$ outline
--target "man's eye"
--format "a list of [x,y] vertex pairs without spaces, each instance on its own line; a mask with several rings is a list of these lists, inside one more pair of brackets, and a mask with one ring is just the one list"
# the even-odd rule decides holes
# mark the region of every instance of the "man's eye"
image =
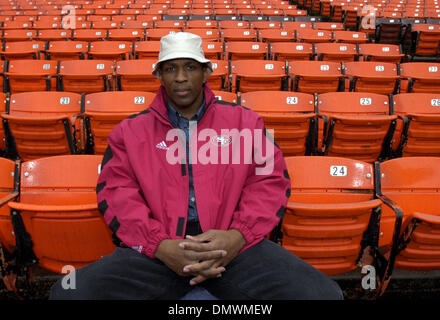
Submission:
[[172,72],[176,69],[172,66],[167,66],[169,67],[165,67],[165,71],[168,72]]
[[192,71],[196,69],[196,66],[192,65],[188,65],[187,67],[187,71],[188,70]]

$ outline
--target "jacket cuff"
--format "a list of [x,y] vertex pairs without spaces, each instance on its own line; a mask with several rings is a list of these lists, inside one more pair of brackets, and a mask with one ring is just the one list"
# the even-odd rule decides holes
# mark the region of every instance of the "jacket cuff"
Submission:
[[229,229],[236,229],[242,233],[246,241],[246,243],[242,250],[240,252],[252,245],[256,239],[255,235],[249,230],[247,226],[239,221],[233,221]]
[[152,238],[148,243],[147,246],[142,249],[141,252],[147,256],[152,259],[156,259],[155,257],[155,253],[158,247],[162,240],[168,239],[169,237],[167,234],[163,233],[161,233]]

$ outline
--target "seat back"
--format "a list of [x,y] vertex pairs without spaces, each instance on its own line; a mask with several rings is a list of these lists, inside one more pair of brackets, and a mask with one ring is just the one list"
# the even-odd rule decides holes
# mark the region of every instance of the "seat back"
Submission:
[[[380,164],[381,182],[381,190],[384,195],[396,203],[403,210],[403,224],[400,242],[402,251],[397,255],[395,267],[403,269],[418,270],[434,270],[440,268],[440,219],[439,215],[440,201],[440,157],[404,157],[386,161]],[[381,231],[384,235],[383,243],[391,242],[391,235],[393,231],[393,221],[394,215],[390,209],[384,206],[383,216],[381,224]]]
[[47,50],[45,50],[46,54],[46,59],[51,60],[67,60],[84,59],[88,50],[88,42],[84,41],[50,41]]
[[87,144],[88,152],[92,152],[95,154],[104,154],[108,144],[107,139],[108,135],[116,125],[124,119],[134,114],[138,113],[147,109],[154,99],[155,93],[140,91],[112,91],[110,92],[102,92],[87,94],[85,98],[85,104],[84,113],[87,136]]
[[314,150],[314,143],[316,140],[317,121],[315,111],[314,96],[310,94],[284,91],[257,91],[255,92],[246,92],[241,95],[241,105],[249,108],[260,114],[264,121],[266,129],[274,129],[274,137],[275,141],[283,152],[284,157],[293,156],[310,155]]
[[400,74],[402,79],[408,79],[409,83],[406,91],[402,91],[400,92],[431,93],[438,93],[440,90],[440,63],[422,62],[409,62],[407,63],[402,63],[400,66]]
[[207,80],[212,90],[223,90],[229,88],[229,65],[228,61],[224,60],[211,59],[212,66],[213,72],[209,75],[208,80]]
[[81,109],[81,95],[75,93],[65,92],[25,92],[21,93],[12,94],[10,99],[9,114],[2,113],[3,122],[7,127],[7,133],[6,142],[9,148],[15,151],[20,158],[24,161],[41,157],[76,153],[76,135],[73,126],[77,120],[76,117],[80,115]]
[[273,60],[285,61],[304,60],[311,60],[314,55],[314,49],[313,44],[309,43],[282,42],[274,42],[276,43],[270,42],[270,55]]
[[231,62],[231,73],[234,78],[235,75],[235,82],[233,78],[232,80],[235,87],[235,92],[263,91],[272,90],[278,91],[281,90],[286,89],[287,85],[286,83],[287,77],[285,62],[279,61],[249,60],[236,60]]
[[0,161],[0,242],[3,248],[5,248],[11,254],[16,244],[16,243],[10,216],[10,212],[7,203],[12,200],[18,195],[19,169],[19,164],[9,159],[3,158],[1,156]]
[[159,88],[161,84],[159,80],[152,74],[156,60],[150,59],[144,59],[138,60],[134,60],[118,61],[116,64],[116,70],[117,84],[119,90],[130,91],[143,91],[156,92]]
[[354,61],[357,57],[357,48],[355,44],[345,43],[315,43],[315,52],[317,56],[317,60],[321,60],[339,62],[345,62]]
[[438,56],[439,52],[440,38],[440,25],[436,24],[415,24],[411,30],[413,34],[413,53],[418,56],[430,57],[434,56]]
[[398,45],[385,44],[375,43],[365,43],[363,44],[359,44],[359,55],[363,57],[363,61],[379,61],[393,63],[400,63],[405,55],[401,51],[401,47]]
[[9,42],[5,43],[4,49],[0,53],[3,60],[9,60],[30,59],[39,59],[40,57],[39,51],[44,50],[45,46],[45,41],[17,41],[15,42]]
[[391,140],[397,117],[396,115],[390,115],[388,96],[370,93],[344,92],[331,92],[318,95],[318,113],[322,121],[322,131],[323,139],[322,152],[327,155],[352,158],[368,162],[372,162],[389,155]]
[[160,41],[155,40],[157,41],[136,41],[135,43],[134,50],[135,58],[138,59],[145,59],[143,58],[152,59],[156,59],[158,56],[160,49]]
[[266,60],[268,56],[268,44],[266,43],[251,41],[230,41],[225,43],[225,55],[228,60],[246,60],[253,59]]
[[288,60],[288,72],[292,80],[291,87],[293,91],[308,93],[316,93],[333,92],[342,90],[343,82],[343,78],[341,64],[337,62],[327,61],[292,61]]
[[22,163],[20,181],[20,202],[8,202],[11,209],[19,212],[23,220],[26,230],[30,235],[33,242],[33,249],[39,261],[40,266],[54,272],[61,273],[62,268],[68,264],[78,268],[91,263],[112,252],[114,248],[111,233],[97,207],[96,188],[102,157],[98,155],[68,155],[36,159]]
[[398,89],[398,68],[396,64],[384,62],[365,61],[363,62],[348,62],[344,63],[344,68],[345,74],[350,80],[350,91],[375,93],[382,94],[388,94],[397,93]]
[[59,82],[58,86],[60,90],[64,91],[80,93],[90,93],[111,90],[113,86],[110,80],[114,70],[114,65],[113,61],[103,60],[67,60],[60,62],[59,71]]
[[440,156],[440,93],[403,93],[393,96],[393,107],[394,113],[400,116],[396,130],[395,140],[400,142],[398,147],[397,154],[401,156]]
[[366,233],[367,227],[374,233],[381,203],[379,199],[374,199],[374,170],[372,165],[361,161],[346,158],[328,157],[287,157],[286,161],[289,175],[292,182],[291,194],[285,215],[282,221],[282,246],[293,253],[327,274],[332,275],[348,272],[356,268],[363,250],[361,243],[363,239],[368,243],[373,245],[377,241],[372,234]]
[[7,72],[5,72],[5,78],[8,92],[15,93],[29,91],[33,91],[56,90],[57,61],[37,60],[10,60],[8,65]]
[[88,54],[88,59],[98,59],[114,61],[127,60],[129,59],[132,53],[133,48],[132,47],[132,42],[126,41],[106,40],[108,41],[92,41],[90,44],[90,48]]

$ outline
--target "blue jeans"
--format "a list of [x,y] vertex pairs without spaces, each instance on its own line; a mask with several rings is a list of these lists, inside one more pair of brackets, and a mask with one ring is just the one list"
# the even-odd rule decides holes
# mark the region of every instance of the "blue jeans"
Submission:
[[[209,279],[199,284],[213,295],[222,300],[272,300],[311,299],[318,300],[343,299],[343,294],[337,283],[324,274],[275,243],[265,239],[242,253],[230,262],[221,278]],[[178,300],[194,288],[189,285],[190,277],[180,277],[157,259],[152,259],[132,249],[117,247],[113,253],[89,265],[77,270],[75,274],[75,289],[63,289],[60,278],[51,288],[50,299],[76,299],[80,300],[91,299],[103,300],[114,299],[127,299],[132,300],[141,299],[150,300],[154,299],[173,300]]]

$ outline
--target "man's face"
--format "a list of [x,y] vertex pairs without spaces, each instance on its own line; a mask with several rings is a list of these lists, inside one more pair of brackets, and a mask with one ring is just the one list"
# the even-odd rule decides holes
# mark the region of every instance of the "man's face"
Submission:
[[169,101],[178,109],[197,109],[203,103],[203,85],[208,76],[208,68],[195,60],[191,59],[176,59],[162,62],[159,71],[159,78],[166,91]]

